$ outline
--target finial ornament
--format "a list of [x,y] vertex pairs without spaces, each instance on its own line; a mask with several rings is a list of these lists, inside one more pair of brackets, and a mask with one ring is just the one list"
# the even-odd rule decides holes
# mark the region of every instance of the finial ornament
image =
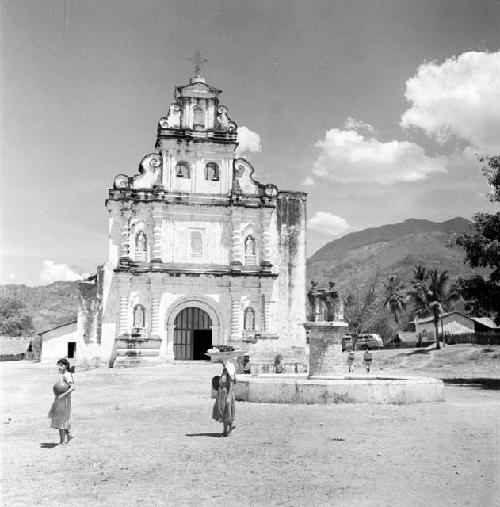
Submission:
[[189,60],[193,63],[194,67],[194,73],[196,77],[200,77],[201,70],[203,65],[208,62],[208,59],[204,58],[203,57],[199,50],[197,50],[192,57],[189,57],[188,60]]

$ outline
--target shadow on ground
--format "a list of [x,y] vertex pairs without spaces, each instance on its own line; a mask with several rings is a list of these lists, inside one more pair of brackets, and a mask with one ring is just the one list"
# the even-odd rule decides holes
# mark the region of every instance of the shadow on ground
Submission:
[[53,448],[59,445],[59,444],[52,442],[44,442],[40,444],[40,448],[49,449]]
[[468,387],[472,387],[490,390],[500,390],[500,379],[496,378],[446,378],[442,380],[446,384],[459,385],[463,385]]
[[187,437],[216,437],[220,438],[222,435],[223,434],[219,432],[217,433],[196,433],[186,434]]

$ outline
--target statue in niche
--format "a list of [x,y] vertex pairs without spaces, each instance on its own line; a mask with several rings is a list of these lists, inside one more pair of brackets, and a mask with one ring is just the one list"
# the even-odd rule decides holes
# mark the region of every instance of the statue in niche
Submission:
[[142,230],[137,234],[136,239],[136,252],[143,252],[145,253],[147,249],[147,239],[145,234]]
[[254,308],[249,307],[245,309],[244,318],[244,329],[248,331],[251,331],[255,330],[255,313],[253,309]]
[[137,305],[134,309],[134,320],[133,327],[136,328],[144,328],[145,322],[145,316],[144,307],[141,305]]
[[246,237],[245,244],[245,255],[251,256],[255,256],[255,242],[254,238],[250,235]]
[[180,128],[181,114],[181,109],[179,105],[174,103],[169,106],[169,112],[167,116],[160,119],[159,123],[161,128]]

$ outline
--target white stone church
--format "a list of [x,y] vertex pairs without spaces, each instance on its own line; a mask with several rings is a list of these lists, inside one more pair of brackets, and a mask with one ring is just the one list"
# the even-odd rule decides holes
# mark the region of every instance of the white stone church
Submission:
[[205,352],[214,345],[229,345],[249,352],[276,351],[305,347],[304,323],[306,306],[305,281],[306,193],[281,191],[273,184],[262,184],[254,178],[254,168],[246,159],[234,157],[237,146],[237,125],[228,117],[228,109],[219,103],[221,90],[207,84],[205,79],[197,75],[187,85],[175,87],[174,103],[170,106],[168,114],[159,121],[155,151],[141,158],[137,176],[117,175],[106,202],[109,218],[109,259],[98,271],[94,282],[82,284],[75,358],[78,363],[92,362],[117,366],[145,362],[207,359]]

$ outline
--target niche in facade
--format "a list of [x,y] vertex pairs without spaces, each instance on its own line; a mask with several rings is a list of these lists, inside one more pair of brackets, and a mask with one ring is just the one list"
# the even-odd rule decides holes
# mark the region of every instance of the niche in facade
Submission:
[[245,253],[245,264],[249,264],[252,265],[256,263],[256,251],[255,240],[253,236],[252,235],[248,235],[245,239],[245,245],[244,243]]
[[199,105],[196,105],[193,110],[193,128],[198,129],[203,129],[205,126],[205,113],[204,108]]
[[212,181],[219,181],[219,169],[218,165],[214,162],[210,162],[206,164],[205,169],[205,180]]
[[143,306],[139,304],[134,307],[133,314],[133,327],[136,328],[141,328],[141,329],[145,327],[145,310]]
[[191,244],[190,242],[191,250],[191,255],[194,256],[202,256],[203,252],[203,246],[202,233],[199,231],[191,231]]
[[183,161],[176,163],[176,176],[179,178],[185,178],[189,179],[190,177],[190,167],[188,163],[184,161]]
[[147,239],[146,235],[143,231],[139,231],[135,238],[135,260],[141,262],[145,262],[147,259]]
[[255,330],[255,313],[253,309],[254,308],[248,307],[245,309],[244,316],[244,330],[247,331],[251,331]]

